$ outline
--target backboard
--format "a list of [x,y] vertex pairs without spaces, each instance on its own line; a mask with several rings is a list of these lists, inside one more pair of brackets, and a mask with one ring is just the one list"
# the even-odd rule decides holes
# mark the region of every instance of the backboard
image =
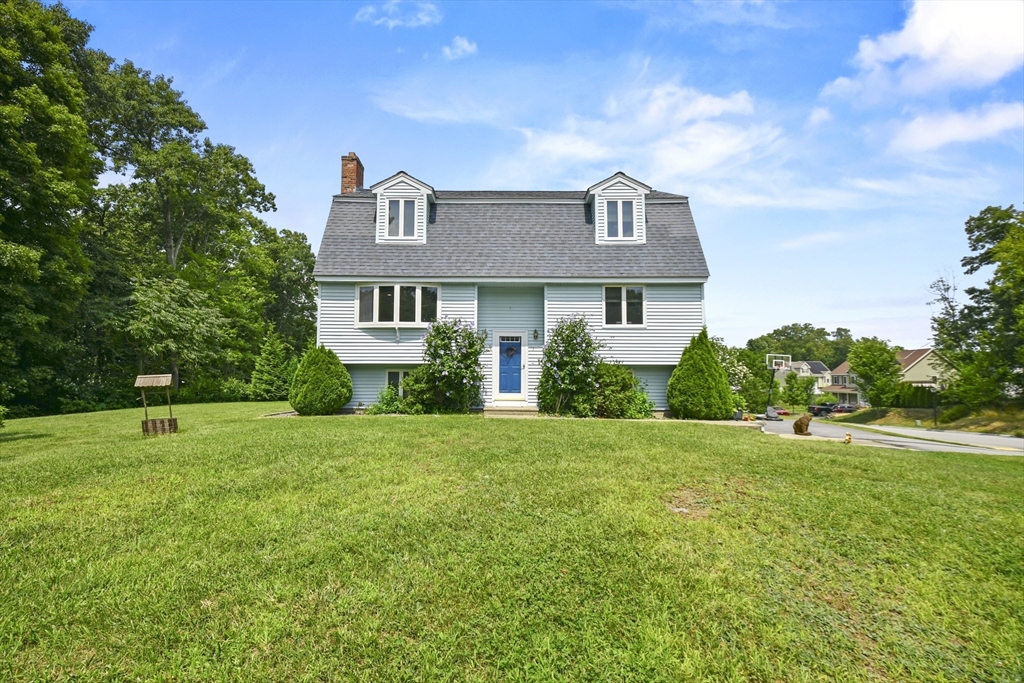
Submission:
[[785,354],[766,354],[766,368],[772,369],[776,371],[785,370],[789,370],[791,367],[791,355]]

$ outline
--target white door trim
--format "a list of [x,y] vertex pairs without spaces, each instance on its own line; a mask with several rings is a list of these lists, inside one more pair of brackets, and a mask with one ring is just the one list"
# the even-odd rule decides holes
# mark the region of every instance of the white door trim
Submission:
[[[528,335],[526,331],[519,330],[515,331],[509,330],[493,330],[492,357],[492,403],[496,405],[501,404],[523,404],[527,402],[529,377],[528,372]],[[521,357],[521,389],[519,394],[500,393],[500,340],[501,336],[516,336],[520,337]]]

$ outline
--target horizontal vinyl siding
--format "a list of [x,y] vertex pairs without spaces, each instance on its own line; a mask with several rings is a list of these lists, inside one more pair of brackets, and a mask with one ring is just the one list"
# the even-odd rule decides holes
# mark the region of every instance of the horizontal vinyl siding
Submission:
[[642,383],[650,399],[654,401],[656,410],[667,410],[667,383],[675,367],[673,364],[663,366],[630,366],[630,368]]
[[477,309],[476,286],[472,284],[451,284],[442,286],[440,318],[459,319],[465,324],[476,326]]
[[[481,359],[481,364],[485,377],[483,397],[485,403],[493,402],[493,364],[497,341],[493,332],[500,331],[524,334],[527,366],[524,379],[526,383],[526,401],[531,404],[536,404],[536,392],[540,371],[540,363],[545,339],[544,330],[544,287],[491,287],[479,286],[478,291],[478,302],[479,328],[488,332],[487,347]],[[538,340],[533,339],[533,330],[538,330]]]
[[[357,327],[355,323],[356,298],[356,285],[351,283],[338,283],[322,282],[320,286],[318,321],[318,341],[335,352],[344,364],[401,363],[419,364],[422,360],[424,328],[399,328],[397,335],[394,327],[375,328]],[[464,322],[475,323],[475,286],[471,284],[440,284],[440,315],[444,317],[460,317]]]
[[604,327],[603,286],[595,284],[578,284],[572,285],[552,284],[547,286],[546,330],[550,331],[560,318],[572,315],[583,315],[587,320],[595,337],[605,345],[600,354],[610,360],[618,361],[628,365],[675,365],[691,338],[699,333],[704,322],[701,284],[657,284],[645,286],[646,307],[644,327]]
[[364,408],[375,403],[379,392],[386,384],[386,373],[390,370],[412,370],[416,365],[345,365],[352,378],[353,388],[353,395],[351,400],[344,409],[355,409],[361,403]]

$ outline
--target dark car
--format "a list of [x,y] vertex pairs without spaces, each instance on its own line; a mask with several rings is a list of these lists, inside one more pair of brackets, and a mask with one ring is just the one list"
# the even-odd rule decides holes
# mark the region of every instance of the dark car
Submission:
[[833,412],[838,413],[851,413],[856,411],[856,406],[849,404],[838,404],[833,408]]
[[835,411],[836,405],[832,403],[826,403],[819,405],[814,405],[808,406],[807,410],[812,416],[819,417],[829,416]]

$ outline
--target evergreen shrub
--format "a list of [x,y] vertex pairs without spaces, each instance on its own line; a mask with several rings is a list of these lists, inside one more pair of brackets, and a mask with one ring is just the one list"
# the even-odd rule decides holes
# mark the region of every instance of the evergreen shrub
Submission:
[[653,405],[643,388],[640,381],[629,368],[620,364],[601,361],[597,366],[596,373],[594,412],[597,417],[621,419],[643,419],[653,417]]
[[279,335],[272,333],[267,335],[263,344],[252,375],[251,396],[253,400],[264,401],[287,400],[292,376],[294,369],[289,358],[288,347]]
[[350,375],[335,353],[323,346],[311,348],[304,354],[292,380],[288,398],[293,409],[301,415],[328,415],[337,413],[342,407],[351,400],[353,388]]
[[577,315],[559,320],[550,334],[544,349],[541,364],[541,374],[538,385],[538,408],[543,413],[581,417],[592,417],[595,413],[595,395],[597,380],[597,370],[600,360],[598,352],[602,345],[592,337],[585,319]]
[[734,410],[734,401],[726,374],[714,351],[704,327],[684,351],[668,382],[667,393],[669,407],[678,418],[687,419],[725,420],[732,417]]

